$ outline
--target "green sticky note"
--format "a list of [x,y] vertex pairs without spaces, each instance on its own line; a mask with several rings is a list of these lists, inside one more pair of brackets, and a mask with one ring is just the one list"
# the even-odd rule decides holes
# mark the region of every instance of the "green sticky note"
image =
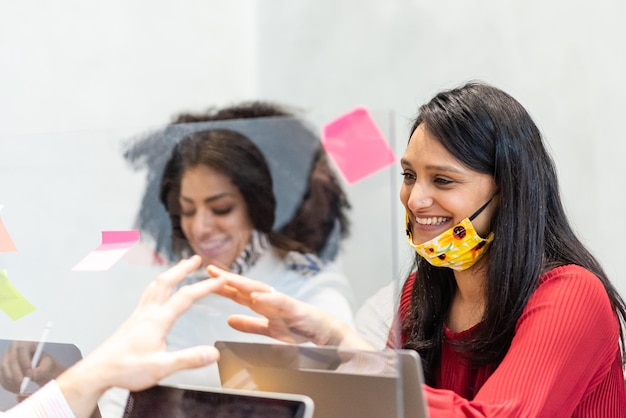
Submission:
[[15,320],[19,319],[37,309],[26,299],[22,295],[9,281],[7,271],[4,269],[0,271],[0,310],[4,311],[8,316]]

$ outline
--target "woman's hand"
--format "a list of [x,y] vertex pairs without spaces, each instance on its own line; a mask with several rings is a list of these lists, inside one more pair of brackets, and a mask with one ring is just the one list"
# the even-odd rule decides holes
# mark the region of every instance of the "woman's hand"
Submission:
[[157,279],[148,286],[135,310],[116,332],[84,359],[69,369],[57,379],[58,384],[77,417],[87,417],[95,405],[98,398],[110,387],[119,387],[131,390],[140,390],[153,386],[165,377],[180,370],[204,366],[215,362],[220,356],[214,346],[198,346],[178,351],[168,352],[166,348],[166,336],[177,318],[192,306],[195,301],[221,288],[224,284],[224,280],[204,280],[181,288],[174,292],[174,287],[188,275],[201,267],[201,257],[193,256],[159,275]]
[[0,384],[7,390],[16,394],[20,392],[20,387],[26,376],[27,376],[41,387],[50,380],[62,373],[66,369],[62,365],[44,351],[36,367],[32,369],[32,359],[37,348],[38,342],[28,341],[13,341],[4,353],[0,362]]
[[225,271],[214,266],[210,266],[206,269],[212,277],[225,280],[226,285],[217,291],[217,293],[251,309],[265,318],[260,318],[243,315],[233,315],[229,317],[228,322],[231,327],[240,331],[268,336],[284,342],[293,343],[312,342],[319,345],[332,345],[358,349],[372,349],[371,345],[361,338],[346,324],[326,311],[278,292],[267,284]]

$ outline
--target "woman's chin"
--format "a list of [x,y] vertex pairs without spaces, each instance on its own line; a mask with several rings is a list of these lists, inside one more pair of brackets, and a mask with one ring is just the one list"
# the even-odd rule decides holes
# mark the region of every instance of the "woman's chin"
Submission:
[[204,269],[210,265],[216,266],[217,267],[221,269],[229,269],[232,264],[234,260],[232,261],[225,260],[224,258],[209,257],[201,255],[202,259],[202,265]]

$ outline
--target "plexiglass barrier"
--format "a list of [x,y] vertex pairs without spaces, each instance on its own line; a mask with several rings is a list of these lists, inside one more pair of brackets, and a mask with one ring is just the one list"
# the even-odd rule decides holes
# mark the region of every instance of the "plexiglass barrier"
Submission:
[[[384,349],[397,306],[399,290],[411,267],[412,256],[406,248],[398,193],[401,176],[398,160],[406,138],[405,125],[399,126],[392,111],[358,109],[353,115],[369,117],[381,138],[362,126],[363,120],[337,119],[334,132],[291,117],[241,119],[179,124],[154,128],[60,133],[2,138],[2,161],[0,168],[0,217],[4,231],[0,265],[5,296],[0,317],[2,339],[39,341],[47,328],[47,342],[76,344],[86,356],[130,314],[146,285],[178,258],[200,252],[204,260],[269,283],[278,290],[331,311],[354,326],[378,350],[373,353],[346,352],[339,355],[336,347],[323,351],[339,362],[322,374],[385,376],[394,405],[403,405],[404,372],[411,369],[411,384],[419,373],[413,355]],[[274,344],[273,340],[227,330],[226,320],[231,308],[245,313],[247,308],[214,300],[193,307],[188,319],[180,318],[173,348],[225,340]],[[220,386],[216,367],[212,368],[213,377],[185,382],[183,374],[171,383]],[[270,197],[263,179],[265,163],[271,177]],[[210,168],[194,177],[184,176],[199,165]],[[216,175],[227,180],[217,185],[201,179]],[[241,202],[244,212],[237,225],[234,213]],[[201,271],[189,280],[203,279],[207,272]],[[381,154],[389,152],[393,160],[380,160]],[[287,241],[272,237],[276,231]],[[350,313],[341,307],[345,300]]]

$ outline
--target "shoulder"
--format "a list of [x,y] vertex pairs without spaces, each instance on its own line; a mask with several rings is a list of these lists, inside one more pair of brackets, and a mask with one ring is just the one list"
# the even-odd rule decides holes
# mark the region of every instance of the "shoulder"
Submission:
[[319,298],[330,300],[336,300],[337,297],[348,302],[352,306],[354,306],[354,293],[349,281],[340,266],[334,262],[324,262],[313,254],[306,254],[294,252],[290,252],[283,260],[287,272],[284,276],[283,282],[283,286],[290,288],[292,295],[296,295],[296,298],[318,305]]
[[320,259],[304,261],[311,264],[292,264],[289,269],[292,273],[302,278],[304,281],[303,289],[331,289],[339,292],[352,300],[353,296],[353,291],[349,281],[341,268],[333,262],[319,262]]
[[566,265],[554,268],[546,272],[540,277],[538,287],[535,293],[539,291],[543,292],[559,294],[565,293],[571,297],[577,296],[587,298],[604,300],[608,301],[608,295],[604,286],[600,279],[592,272],[578,265]]
[[302,276],[311,277],[320,273],[327,269],[327,264],[314,254],[308,253],[302,253],[295,251],[290,251],[283,258],[284,262],[289,270],[296,272]]
[[290,252],[286,254],[281,254],[276,250],[266,252],[250,272],[249,277],[266,282],[282,292],[289,294],[306,292],[313,288],[319,289],[324,287],[335,288],[342,290],[349,290],[349,283],[341,268],[333,262],[324,262],[314,255],[296,252]]
[[601,280],[594,274],[585,268],[575,265],[566,265],[546,271],[540,278],[538,287],[530,298],[522,316],[548,313],[553,320],[562,319],[564,326],[568,323],[579,327],[585,323],[591,326],[600,324],[615,323],[615,313],[607,292]]
[[[286,252],[273,247],[269,251],[265,251],[249,271],[243,275],[258,276],[268,276],[272,277],[281,276],[286,276],[308,278],[323,272],[327,269],[327,264],[313,254],[302,253],[294,251]],[[258,277],[251,277],[258,280]]]
[[580,265],[569,264],[553,268],[543,273],[540,278],[540,283],[551,280],[557,279],[561,279],[569,277],[582,277],[582,278],[599,280],[595,274]]

